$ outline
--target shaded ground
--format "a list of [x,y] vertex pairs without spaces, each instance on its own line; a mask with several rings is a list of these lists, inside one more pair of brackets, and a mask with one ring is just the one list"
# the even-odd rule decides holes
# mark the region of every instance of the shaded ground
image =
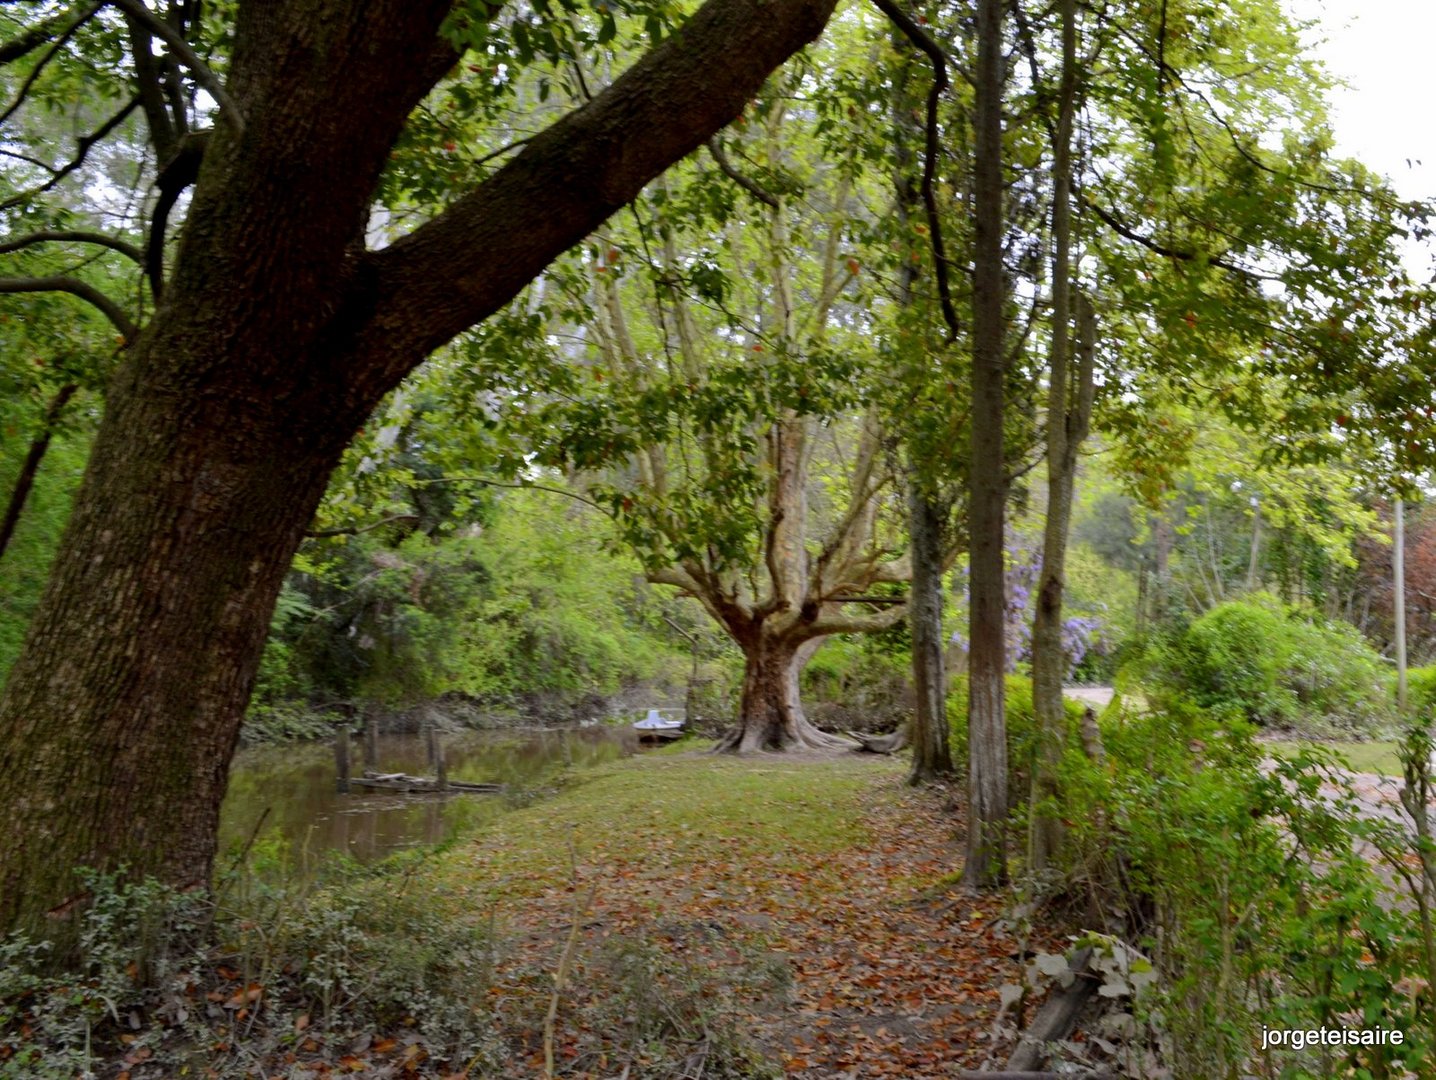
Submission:
[[[560,1004],[556,1055],[570,1076],[671,1075],[658,1059],[686,1036],[693,1045],[687,1067],[697,1074],[724,1024],[751,1036],[752,1048],[796,1077],[943,1076],[982,1063],[999,985],[1012,978],[1015,941],[996,926],[1000,906],[958,892],[954,880],[961,823],[945,792],[905,788],[900,764],[866,755],[648,761],[630,779],[656,799],[649,811],[587,824],[576,843],[577,891],[559,859],[510,881],[510,891],[529,895],[523,902],[501,901],[498,918],[514,945],[496,971],[493,999],[516,1052],[507,1076],[531,1076],[542,1068],[542,1041],[531,1019],[548,1004],[551,979],[578,907],[587,905],[574,953],[574,985]],[[643,986],[632,985],[635,955],[649,986],[661,984],[676,1014],[667,1025],[668,1047],[644,1047]],[[493,837],[472,854],[468,870],[478,880],[504,875],[516,845],[534,843],[530,834]],[[723,774],[701,805],[677,808],[662,791],[698,778],[694,768]],[[683,1031],[690,992],[721,1007],[724,1014],[704,1019],[708,1032]],[[755,1062],[730,1075],[761,1075]]]

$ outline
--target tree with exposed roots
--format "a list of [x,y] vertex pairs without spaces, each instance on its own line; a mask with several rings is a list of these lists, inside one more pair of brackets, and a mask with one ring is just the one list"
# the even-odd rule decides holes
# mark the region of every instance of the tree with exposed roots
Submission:
[[[281,581],[342,451],[377,403],[436,348],[499,309],[551,262],[738,115],[774,69],[823,30],[832,0],[711,0],[589,101],[525,138],[502,167],[450,168],[447,201],[429,200],[424,222],[381,248],[368,245],[370,210],[390,192],[395,153],[435,131],[435,114],[420,104],[459,80],[494,86],[496,40],[510,69],[560,40],[562,28],[595,21],[588,42],[611,40],[611,14],[549,18],[449,0],[281,0],[236,5],[231,27],[198,22],[198,5],[172,4],[163,18],[137,0],[118,0],[28,27],[6,12],[0,56],[25,75],[21,91],[45,86],[50,59],[119,46],[124,63],[89,63],[85,77],[112,80],[93,99],[117,101],[114,114],[79,141],[72,165],[7,129],[6,144],[35,162],[35,183],[10,205],[37,206],[132,114],[145,118],[156,192],[145,265],[153,300],[120,318],[135,323],[108,388],[104,418],[46,591],[0,701],[0,810],[9,825],[0,839],[0,932],[22,927],[56,937],[84,898],[73,869],[120,867],[186,888],[208,886],[227,771]],[[0,277],[0,292],[55,290],[119,311],[127,306],[65,278]],[[166,245],[166,220],[184,210],[174,243]],[[786,435],[781,460],[802,447]],[[412,211],[421,183],[405,189]]]
[[[522,300],[511,319],[484,327],[476,344],[497,378],[474,389],[503,412],[505,425],[521,434],[522,457],[564,470],[576,489],[608,510],[653,584],[670,586],[697,600],[744,656],[744,675],[736,725],[719,749],[741,752],[853,745],[817,729],[805,716],[798,689],[801,668],[829,635],[881,631],[903,621],[910,568],[894,510],[900,503],[881,417],[860,389],[873,349],[851,234],[862,182],[841,153],[820,145],[792,102],[815,95],[812,69],[785,77],[758,99],[740,134],[709,147],[714,168],[677,171],[636,203],[633,223],[608,227],[546,275],[540,304],[550,317],[536,321]],[[551,360],[501,371],[502,357],[529,354],[546,349]],[[720,207],[695,221],[684,207]]]

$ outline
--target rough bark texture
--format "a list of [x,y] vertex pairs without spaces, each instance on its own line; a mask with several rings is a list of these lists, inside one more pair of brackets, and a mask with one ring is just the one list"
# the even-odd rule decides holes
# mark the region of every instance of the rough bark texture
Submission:
[[108,408],[46,592],[0,703],[0,814],[17,826],[0,833],[0,932],[22,926],[51,935],[79,897],[73,868],[128,866],[181,886],[207,886],[226,775],[279,585],[340,453],[375,403],[435,347],[500,307],[555,256],[581,239],[657,174],[735,117],[772,69],[819,33],[831,11],[831,0],[713,0],[597,98],[535,138],[507,167],[408,237],[377,253],[363,252],[363,227],[380,171],[408,113],[457,58],[437,34],[450,4],[436,0],[294,0],[239,7],[229,89],[247,121],[242,135],[221,122],[210,139],[163,304],[122,363],[108,392]]
[[1054,806],[1065,725],[1062,691],[1066,660],[1062,640],[1062,615],[1066,549],[1076,460],[1076,445],[1081,436],[1074,429],[1071,380],[1069,376],[1072,169],[1071,146],[1076,83],[1076,21],[1074,0],[1062,0],[1059,10],[1062,21],[1062,67],[1054,145],[1053,178],[1054,185],[1051,342],[1047,420],[1048,503],[1044,528],[1043,556],[1032,636],[1032,668],[1035,717],[1038,745],[1031,781],[1029,865],[1032,870],[1045,869],[1060,840],[1060,822]]
[[751,640],[744,643],[745,670],[740,710],[741,722],[715,749],[743,753],[762,751],[780,751],[795,748],[830,748],[844,743],[813,726],[806,718],[801,704],[798,681],[802,668],[817,648],[820,639],[813,639],[796,646],[792,642],[761,631]]
[[1005,722],[1005,634],[1004,517],[1007,487],[1004,465],[1004,317],[1002,121],[1002,0],[979,0],[977,7],[978,58],[975,89],[974,268],[970,526],[969,790],[968,837],[963,879],[970,888],[992,888],[1006,881],[1007,757]]
[[1062,635],[1066,559],[1079,448],[1088,434],[1094,391],[1095,345],[1095,317],[1089,301],[1079,293],[1076,305],[1079,338],[1075,368],[1063,380],[1069,384],[1062,416],[1049,416],[1049,426],[1062,425],[1061,455],[1049,454],[1048,504],[1044,535],[1043,562],[1033,626],[1033,657],[1034,705],[1039,743],[1032,781],[1032,831],[1029,858],[1033,870],[1046,868],[1061,838],[1059,816],[1050,805],[1058,796],[1057,775],[1067,733],[1062,687],[1067,664]]

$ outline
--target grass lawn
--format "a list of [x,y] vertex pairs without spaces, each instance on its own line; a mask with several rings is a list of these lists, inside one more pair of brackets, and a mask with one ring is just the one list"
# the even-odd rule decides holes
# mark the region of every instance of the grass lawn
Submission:
[[1390,741],[1373,741],[1363,742],[1316,740],[1274,741],[1267,744],[1268,751],[1276,756],[1291,757],[1300,746],[1315,745],[1324,746],[1340,753],[1354,771],[1398,777],[1402,775],[1398,744]]
[[1001,902],[958,893],[952,879],[959,859],[961,822],[942,790],[909,788],[903,760],[850,753],[717,757],[674,747],[585,770],[555,796],[502,817],[429,861],[412,886],[459,917],[491,925],[501,944],[487,996],[510,1066],[498,1076],[534,1076],[541,1064],[540,1029],[566,942],[573,955],[554,1040],[568,1076],[612,1077],[632,1068],[638,1076],[833,1077],[879,1068],[873,1075],[936,1076],[979,1064],[999,985],[1011,978],[1013,942],[1001,925]]

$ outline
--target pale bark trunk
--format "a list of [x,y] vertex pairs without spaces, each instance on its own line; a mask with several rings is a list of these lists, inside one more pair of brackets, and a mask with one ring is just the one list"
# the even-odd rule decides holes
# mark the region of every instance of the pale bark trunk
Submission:
[[802,668],[818,647],[820,638],[799,643],[774,637],[761,630],[743,643],[745,666],[738,724],[715,749],[720,752],[750,753],[760,751],[781,751],[796,748],[823,749],[846,745],[842,740],[826,734],[807,721],[800,699],[799,678]]
[[1260,557],[1262,533],[1262,519],[1260,501],[1253,503],[1253,512],[1252,535],[1246,584],[1246,590],[1255,591],[1260,583]]
[[1004,354],[1005,291],[1003,253],[1002,97],[1003,93],[1002,0],[979,0],[977,11],[978,57],[975,93],[974,271],[970,521],[971,555],[968,839],[963,881],[970,887],[986,889],[1006,882],[1008,792],[1005,717],[1005,629],[1004,518],[1007,489],[1003,452],[1005,359]]

